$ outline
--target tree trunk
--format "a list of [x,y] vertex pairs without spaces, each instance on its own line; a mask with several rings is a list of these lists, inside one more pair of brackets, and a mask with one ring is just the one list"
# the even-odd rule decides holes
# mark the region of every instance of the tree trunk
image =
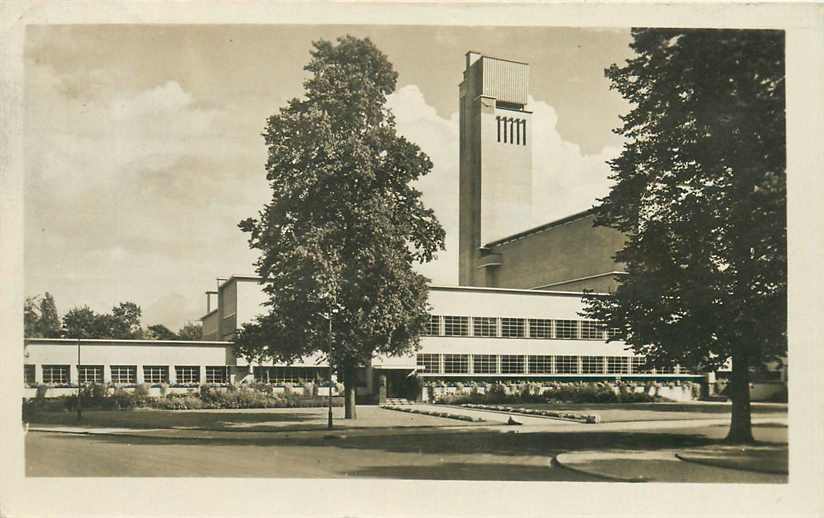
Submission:
[[355,397],[356,393],[355,366],[348,362],[344,367],[344,387],[345,419],[357,419],[356,401]]
[[738,444],[754,442],[751,425],[751,412],[749,378],[749,366],[748,357],[742,346],[734,351],[732,359],[732,368],[730,390],[730,396],[732,400],[732,413],[730,429],[725,441],[731,443]]

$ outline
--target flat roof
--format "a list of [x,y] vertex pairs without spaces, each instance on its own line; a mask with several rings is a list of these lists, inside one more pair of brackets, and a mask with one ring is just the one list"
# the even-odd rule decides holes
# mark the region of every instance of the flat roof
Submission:
[[532,289],[510,288],[480,287],[470,286],[456,286],[430,285],[428,289],[438,291],[466,291],[500,293],[507,293],[552,296],[574,296],[581,297],[587,295],[608,295],[607,293],[599,292],[566,291],[558,290],[548,290]]
[[225,341],[202,341],[180,340],[155,340],[133,339],[87,339],[65,338],[24,338],[24,343],[54,343],[64,345],[73,345],[87,343],[99,345],[111,344],[116,345],[187,345],[210,346],[224,346],[233,344],[233,342]]
[[572,214],[563,218],[546,223],[517,233],[512,235],[501,238],[483,245],[485,247],[491,247],[498,246],[526,237],[531,234],[538,233],[563,224],[580,219],[594,213],[595,209],[591,208],[586,210]]

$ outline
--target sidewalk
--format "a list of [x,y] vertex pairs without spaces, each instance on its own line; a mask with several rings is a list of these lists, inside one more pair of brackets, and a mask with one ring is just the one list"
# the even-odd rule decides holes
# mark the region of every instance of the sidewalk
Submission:
[[629,451],[625,450],[572,452],[559,454],[553,459],[556,464],[564,468],[612,481],[629,482],[695,482],[786,483],[788,478],[787,467],[787,445],[756,445],[747,447],[725,446],[714,446],[684,450]]

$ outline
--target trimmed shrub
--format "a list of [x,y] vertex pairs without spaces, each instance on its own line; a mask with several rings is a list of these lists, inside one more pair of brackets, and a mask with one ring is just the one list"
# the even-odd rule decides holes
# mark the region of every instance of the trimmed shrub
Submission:
[[43,384],[39,384],[38,386],[37,384],[35,398],[39,400],[43,400],[45,397],[47,393],[49,388],[48,385]]

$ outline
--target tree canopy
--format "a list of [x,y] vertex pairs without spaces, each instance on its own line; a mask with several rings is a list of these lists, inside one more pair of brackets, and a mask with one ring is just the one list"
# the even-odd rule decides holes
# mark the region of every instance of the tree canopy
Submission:
[[352,386],[351,369],[368,363],[375,354],[398,354],[414,349],[427,318],[427,279],[413,270],[413,263],[430,261],[438,249],[443,249],[444,231],[432,210],[425,208],[414,182],[431,171],[432,163],[418,146],[397,134],[394,117],[385,105],[386,97],[395,90],[397,75],[388,59],[370,40],[344,36],[335,43],[324,41],[314,42],[303,99],[293,99],[268,120],[263,136],[269,152],[265,170],[273,195],[257,217],[241,221],[240,228],[249,234],[249,246],[261,253],[255,267],[268,297],[265,311],[256,322],[244,326],[237,336],[238,351],[256,357],[270,357],[287,362],[329,348],[328,318],[332,319],[334,353],[330,364],[343,368],[347,394]]
[[141,308],[132,302],[122,302],[112,308],[111,313],[97,313],[87,306],[71,309],[63,316],[63,335],[67,338],[85,338],[136,339],[143,338],[143,331],[141,325]]
[[786,356],[787,283],[786,246],[784,35],[780,31],[639,29],[632,32],[635,57],[606,71],[612,86],[633,106],[617,132],[627,138],[621,155],[610,162],[614,186],[597,207],[596,223],[623,231],[628,239],[615,258],[627,268],[614,295],[589,298],[587,314],[617,330],[617,336],[656,365],[678,364],[712,371],[732,358],[733,414],[730,440],[751,440],[748,383],[750,367]]
[[62,332],[60,320],[54,298],[49,292],[45,292],[43,296],[27,297],[24,303],[24,337],[40,337],[51,338],[60,337]]

